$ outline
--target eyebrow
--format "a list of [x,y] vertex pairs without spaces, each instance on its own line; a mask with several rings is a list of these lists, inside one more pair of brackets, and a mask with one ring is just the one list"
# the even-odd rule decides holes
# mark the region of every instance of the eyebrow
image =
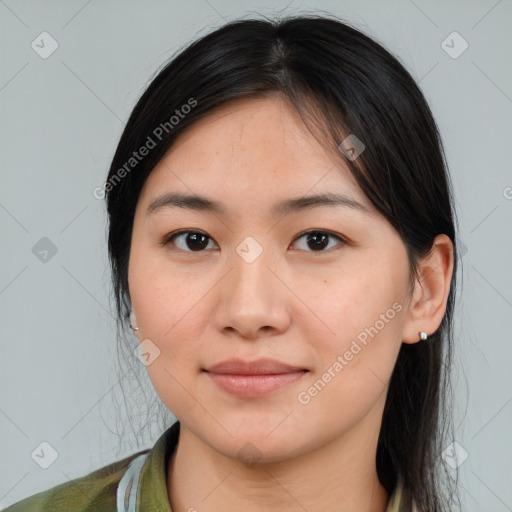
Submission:
[[[317,207],[328,206],[341,206],[351,208],[371,216],[371,212],[367,207],[348,197],[340,194],[330,193],[324,193],[289,199],[276,203],[272,208],[270,213],[274,216],[283,216],[287,214],[301,211]],[[227,210],[221,203],[203,196],[170,192],[158,197],[150,203],[147,209],[147,215],[157,210],[164,208],[178,208],[215,213],[221,215],[227,216]]]

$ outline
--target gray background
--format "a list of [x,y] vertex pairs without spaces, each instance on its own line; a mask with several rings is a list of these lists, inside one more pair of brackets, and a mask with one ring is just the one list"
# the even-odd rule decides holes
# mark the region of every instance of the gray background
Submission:
[[[455,332],[457,347],[455,377],[457,442],[469,455],[460,467],[462,497],[467,511],[512,511],[512,444],[509,437],[512,420],[512,330],[511,215],[512,205],[511,140],[512,89],[511,0],[449,1],[396,0],[389,2],[350,0],[307,2],[208,0],[134,2],[87,0],[48,2],[0,0],[0,36],[2,51],[0,71],[1,159],[0,221],[2,230],[0,284],[0,304],[2,339],[0,359],[0,508],[29,495],[83,475],[139,450],[150,447],[161,432],[152,421],[141,437],[128,436],[122,453],[118,452],[117,424],[113,397],[119,390],[119,377],[114,370],[117,358],[106,251],[106,220],[103,201],[95,199],[92,191],[103,183],[124,123],[146,83],[177,48],[231,19],[252,14],[331,12],[353,23],[392,51],[420,83],[439,125],[455,187],[463,251],[463,286],[459,297]],[[30,45],[45,30],[59,43],[56,51],[44,60]],[[45,441],[57,451],[59,457],[45,470],[30,456]],[[462,40],[441,44],[455,30],[470,46],[455,59],[447,53],[447,43],[455,53],[462,48]],[[58,252],[38,253],[48,237]]]

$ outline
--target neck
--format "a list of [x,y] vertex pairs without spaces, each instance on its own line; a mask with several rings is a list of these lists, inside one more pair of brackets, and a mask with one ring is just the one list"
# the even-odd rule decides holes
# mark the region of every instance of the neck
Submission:
[[181,424],[179,442],[169,462],[167,478],[168,495],[173,512],[218,512],[228,510],[243,510],[247,512],[265,511],[293,512],[302,509],[311,512],[323,510],[335,510],[339,512],[385,512],[389,501],[389,495],[378,479],[375,462],[378,433],[374,418],[368,417],[341,437],[334,439],[317,449],[290,459],[269,463],[248,465],[221,454],[203,441]]

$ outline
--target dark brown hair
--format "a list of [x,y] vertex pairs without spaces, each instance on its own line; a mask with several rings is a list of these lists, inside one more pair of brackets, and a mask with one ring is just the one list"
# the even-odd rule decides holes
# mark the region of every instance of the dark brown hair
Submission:
[[[454,245],[454,270],[445,315],[438,330],[430,334],[428,342],[402,345],[389,385],[376,456],[378,476],[390,494],[395,488],[399,474],[404,477],[404,508],[410,511],[413,498],[419,512],[447,511],[452,509],[450,501],[456,495],[440,456],[451,436],[451,391],[449,378],[452,356],[452,323],[457,265],[455,221],[451,186],[441,139],[431,111],[417,84],[401,63],[380,44],[347,23],[327,14],[278,19],[241,19],[230,22],[186,46],[161,69],[142,95],[129,118],[114,156],[105,188],[109,221],[108,246],[119,326],[124,333],[129,315],[128,268],[134,213],[141,190],[149,174],[183,130],[230,100],[282,94],[294,105],[307,127],[330,151],[347,164],[363,192],[400,235],[409,255],[411,276],[415,275],[418,260],[429,252],[436,234],[446,233]],[[345,156],[338,146],[351,133],[365,144],[365,149],[355,161]],[[130,160],[142,146],[151,147],[143,159]]]

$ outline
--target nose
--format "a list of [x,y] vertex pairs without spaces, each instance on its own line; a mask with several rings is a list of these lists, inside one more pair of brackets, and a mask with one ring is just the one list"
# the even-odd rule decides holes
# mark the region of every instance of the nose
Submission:
[[240,337],[251,339],[275,335],[286,331],[289,326],[291,317],[291,299],[292,293],[286,284],[285,270],[276,270],[275,259],[272,263],[271,251],[263,251],[254,261],[246,260],[236,252],[231,259],[231,269],[223,280],[223,284],[219,288],[218,302],[215,312],[215,323],[218,330],[232,333],[236,332]]

